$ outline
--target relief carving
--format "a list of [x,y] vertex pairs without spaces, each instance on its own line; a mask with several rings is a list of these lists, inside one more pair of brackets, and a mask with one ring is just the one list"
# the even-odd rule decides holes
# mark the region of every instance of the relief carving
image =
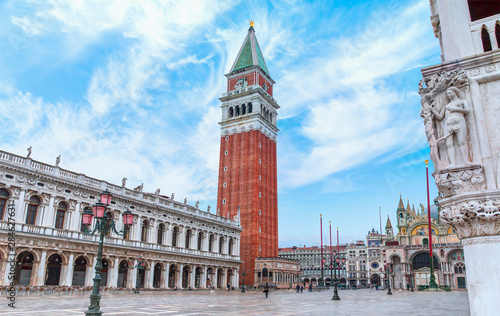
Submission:
[[445,198],[457,194],[473,191],[481,191],[486,189],[486,185],[483,170],[482,168],[478,168],[474,169],[449,170],[438,173],[434,173],[435,181],[439,191]]

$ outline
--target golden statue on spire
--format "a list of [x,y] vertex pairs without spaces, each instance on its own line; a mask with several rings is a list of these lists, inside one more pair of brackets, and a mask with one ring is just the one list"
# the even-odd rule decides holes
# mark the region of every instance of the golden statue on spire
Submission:
[[254,27],[254,21],[253,20],[249,20],[251,21],[249,22],[251,27]]

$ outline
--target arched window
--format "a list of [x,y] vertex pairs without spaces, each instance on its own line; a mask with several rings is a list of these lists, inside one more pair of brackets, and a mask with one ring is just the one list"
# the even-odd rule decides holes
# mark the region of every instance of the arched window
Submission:
[[229,118],[232,118],[234,116],[234,112],[233,107],[230,107],[229,110]]
[[240,108],[241,107],[237,106],[235,108],[235,116],[239,116],[240,114]]
[[455,274],[461,274],[465,273],[465,265],[462,263],[457,263],[454,267]]
[[250,101],[248,104],[248,113],[252,113],[252,104]]
[[241,107],[241,113],[242,115],[246,114],[246,107],[244,103]]
[[26,224],[33,225],[35,225],[36,221],[37,211],[41,201],[37,196],[32,196],[30,199],[28,206],[26,220]]
[[201,250],[202,246],[202,243],[203,235],[201,231],[199,234],[198,232],[198,239],[197,246],[197,250]]
[[429,244],[429,240],[426,238],[424,238],[423,241],[423,245],[428,245]]
[[483,27],[481,32],[481,36],[483,45],[484,52],[487,52],[492,50],[492,46],[490,38],[488,31],[486,27]]
[[185,239],[185,248],[188,249],[189,249],[190,245],[191,234],[191,230],[188,229],[186,232]]
[[163,223],[158,226],[157,237],[157,244],[160,244],[161,246],[163,239],[164,225]]
[[7,204],[8,199],[10,196],[9,192],[5,189],[0,189],[0,220],[3,220],[4,215]]
[[212,252],[213,243],[214,239],[214,235],[213,237],[212,233],[209,237],[208,251],[211,252]]
[[63,229],[64,224],[64,220],[67,209],[67,204],[63,202],[61,202],[58,204],[58,208],[56,212],[55,228],[58,229]]
[[[429,253],[425,252],[426,253],[421,253],[416,255],[413,259],[412,261],[412,265],[414,270],[418,270],[424,267],[430,268],[430,257]],[[433,265],[435,270],[439,270],[439,261],[437,257],[433,255]]]
[[219,240],[219,253],[222,254],[223,252],[224,242],[224,238],[221,236]]
[[175,226],[172,231],[172,246],[177,246],[177,236],[179,232],[179,228],[176,226]]
[[500,47],[500,23],[498,22],[497,21],[495,28],[495,33],[498,47]]
[[146,220],[144,220],[142,224],[141,239],[142,242],[147,242],[147,237],[149,225],[149,222]]
[[234,242],[233,238],[230,238],[228,248],[228,254],[231,255],[232,255],[233,251],[233,246]]

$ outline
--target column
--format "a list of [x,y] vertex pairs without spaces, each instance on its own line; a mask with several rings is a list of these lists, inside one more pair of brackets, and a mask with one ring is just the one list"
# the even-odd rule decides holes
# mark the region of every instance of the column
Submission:
[[16,223],[24,223],[23,218],[24,220],[24,215],[26,207],[25,204],[24,200],[25,196],[25,189],[21,189],[15,208],[16,208],[16,212],[15,217]]
[[169,288],[169,271],[170,265],[169,263],[165,263],[165,270],[166,274],[165,272],[164,284],[164,288],[167,289]]
[[129,276],[130,274],[130,278],[128,278],[127,283],[127,288],[135,288],[137,283],[137,272],[138,268],[135,266],[137,266],[137,259],[134,259],[133,263],[133,267],[135,267],[135,268],[130,267],[128,273]]
[[132,239],[136,241],[140,241],[141,227],[142,216],[138,216],[137,219],[137,221],[135,225],[133,225],[134,229],[134,235]]
[[53,214],[55,213],[54,208],[54,197],[55,196],[51,195],[49,201],[49,206],[44,208],[43,216],[42,220],[41,225],[47,227],[53,227]]
[[95,275],[95,271],[94,267],[96,266],[97,260],[97,256],[95,256],[92,261],[92,264],[87,264],[86,268],[85,281],[85,286],[89,286],[93,285],[93,279]]
[[42,250],[38,272],[38,276],[37,278],[36,285],[44,285],[46,268],[46,258],[47,252],[46,250]]
[[218,288],[218,268],[216,268],[215,270],[214,268],[214,273],[212,279],[211,277],[212,285],[213,287]]
[[207,279],[207,271],[208,267],[207,266],[203,266],[205,267],[202,267],[202,272],[200,278],[200,288],[207,288],[206,277]]
[[239,283],[239,271],[237,268],[235,271],[235,279],[234,286],[237,287],[238,287]]
[[193,288],[195,288],[195,275],[196,267],[189,267],[191,268],[189,274],[190,272],[189,277],[190,275],[189,280],[190,280],[188,286],[188,287],[191,286]]
[[119,264],[119,258],[114,258],[113,263],[113,267],[110,273],[109,274],[110,280],[108,283],[109,285],[107,286],[112,287],[117,287],[118,274]]
[[164,269],[164,268],[166,264],[162,264],[161,272],[160,277],[160,288],[166,288],[165,284],[166,280],[166,275],[168,272],[169,271]]
[[80,214],[81,203],[79,200],[76,204],[75,209],[72,213],[71,211],[71,219],[69,227],[70,230],[75,231],[79,231],[79,224],[81,215]]
[[152,260],[150,263],[149,276],[147,273],[146,276],[146,281],[145,288],[153,288],[154,280],[154,267],[156,263],[157,262]]
[[492,50],[495,50],[499,48],[498,45],[498,44],[495,31],[495,25],[491,25],[488,30],[489,36],[490,34],[490,39],[492,46]]
[[180,264],[179,265],[179,271],[176,272],[177,281],[177,285],[176,285],[178,289],[182,289],[182,285],[183,269],[184,265]]
[[68,260],[66,271],[66,277],[64,282],[63,285],[70,286],[72,285],[73,274],[74,262],[74,254],[72,253],[70,253]]

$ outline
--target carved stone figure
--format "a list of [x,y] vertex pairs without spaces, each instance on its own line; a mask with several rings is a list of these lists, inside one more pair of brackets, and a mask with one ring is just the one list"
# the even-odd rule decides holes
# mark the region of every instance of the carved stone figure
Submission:
[[126,185],[127,178],[125,176],[122,180],[122,187],[125,187]]
[[155,192],[155,196],[158,197],[160,193],[160,188],[158,188]]
[[28,155],[27,153],[27,158],[30,158],[32,153],[32,147],[31,145],[28,149],[27,147]]
[[56,159],[56,161],[55,166],[59,166],[61,159],[61,155],[59,155]]
[[208,205],[207,210],[208,213],[210,213],[210,205]]
[[143,183],[141,183],[141,185],[135,188],[134,187],[134,191],[139,192],[143,192]]
[[199,201],[196,201],[195,206],[196,209],[198,209],[199,205]]
[[184,204],[187,205],[187,196],[184,200]]
[[171,196],[171,200],[174,200],[174,193],[172,193]]
[[236,84],[234,87],[236,89],[246,88],[248,83],[246,77],[238,79],[237,83]]
[[[447,154],[449,161],[452,167],[457,164],[456,155],[456,148],[457,146],[464,162],[465,163],[470,163],[468,155],[467,134],[467,126],[465,117],[470,111],[467,101],[459,98],[460,92],[457,87],[451,87],[446,90],[446,94],[450,102],[439,110],[439,111],[432,107],[432,112],[437,120],[443,121],[443,132],[446,133],[442,138],[438,139],[438,142],[444,140],[446,144]],[[457,144],[455,146],[455,139]]]
[[424,119],[425,132],[429,143],[431,160],[433,161],[436,172],[437,171],[444,169],[448,166],[446,159],[440,154],[439,147],[439,141],[437,137],[437,132],[433,118],[432,107],[430,104],[430,95],[422,96],[422,108],[421,115]]

